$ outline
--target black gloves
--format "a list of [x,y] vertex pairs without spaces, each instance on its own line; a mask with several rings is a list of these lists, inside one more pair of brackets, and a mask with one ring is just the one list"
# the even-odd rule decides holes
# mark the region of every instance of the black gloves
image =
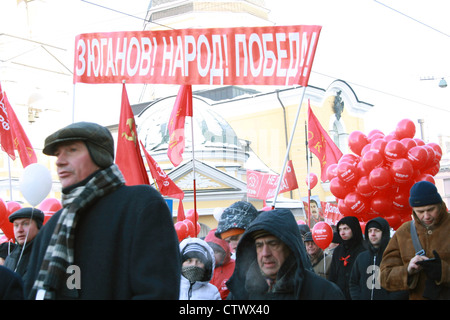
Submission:
[[442,276],[442,263],[440,257],[437,252],[433,249],[433,253],[436,258],[432,259],[421,261],[420,265],[422,266],[423,270],[427,276],[427,279],[425,283],[425,289],[424,287],[423,297],[429,299],[438,299],[441,291],[442,287],[436,284],[436,281],[440,281]]
[[440,281],[442,276],[442,264],[441,259],[437,252],[434,249],[433,252],[435,259],[425,260],[420,263],[424,271],[428,278],[434,281]]

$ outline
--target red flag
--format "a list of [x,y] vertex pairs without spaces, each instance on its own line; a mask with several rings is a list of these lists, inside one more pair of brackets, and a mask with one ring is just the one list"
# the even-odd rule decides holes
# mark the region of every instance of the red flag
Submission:
[[338,161],[343,155],[340,150],[329,136],[313,113],[310,106],[308,100],[308,144],[309,150],[317,156],[320,162],[321,168],[321,179],[324,183],[327,179],[327,169],[329,165],[338,163]]
[[5,105],[7,109],[9,120],[10,127],[11,127],[14,145],[14,149],[18,150],[19,156],[24,169],[26,167],[30,164],[37,162],[37,158],[33,148],[23,128],[7,98],[6,94],[5,92],[4,99]]
[[161,168],[155,160],[151,156],[147,151],[140,140],[141,147],[144,152],[151,174],[157,185],[160,193],[165,196],[169,196],[173,198],[179,199],[179,203],[177,217],[177,221],[183,221],[185,218],[184,212],[184,208],[182,202],[184,197],[184,193],[170,178]]
[[170,196],[174,198],[180,199],[184,199],[184,193],[170,178],[161,168],[158,164],[151,156],[147,151],[140,140],[142,150],[143,150],[152,176],[155,180],[159,190],[162,195],[166,196]]
[[[266,200],[275,196],[276,190],[280,176],[275,174],[262,173],[257,171],[247,170],[247,194],[249,197]],[[279,194],[289,191],[297,189],[298,185],[294,169],[293,170],[292,160],[289,160],[286,166],[286,170],[280,187]]]
[[15,160],[14,144],[13,139],[11,127],[8,116],[8,112],[6,104],[7,99],[4,95],[0,84],[0,142],[2,150],[8,154],[11,159]]
[[178,166],[183,160],[182,156],[185,146],[184,128],[185,122],[185,116],[193,116],[192,85],[182,85],[179,90],[174,107],[170,116],[168,127],[169,133],[169,144],[167,153],[170,160],[174,166]]
[[149,180],[147,172],[144,165],[140,150],[134,117],[128,98],[124,82],[122,92],[122,97],[120,118],[118,130],[118,137],[116,157],[116,163],[124,176],[127,185],[149,184]]

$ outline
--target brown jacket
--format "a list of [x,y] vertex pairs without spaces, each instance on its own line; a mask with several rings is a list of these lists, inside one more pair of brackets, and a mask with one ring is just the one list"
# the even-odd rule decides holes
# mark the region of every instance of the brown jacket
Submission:
[[440,257],[442,262],[442,276],[440,281],[435,284],[442,286],[441,297],[444,293],[444,298],[449,299],[448,294],[450,291],[450,218],[444,204],[436,223],[431,228],[426,228],[414,214],[414,220],[403,224],[398,229],[390,241],[384,253],[380,267],[380,276],[381,286],[390,291],[409,290],[409,299],[424,299],[422,295],[424,291],[426,278],[426,274],[423,271],[408,277],[407,269],[409,262],[415,255],[415,250],[412,241],[410,230],[410,223],[415,223],[420,242],[425,251],[425,255],[430,258],[434,258],[433,250],[436,250]]

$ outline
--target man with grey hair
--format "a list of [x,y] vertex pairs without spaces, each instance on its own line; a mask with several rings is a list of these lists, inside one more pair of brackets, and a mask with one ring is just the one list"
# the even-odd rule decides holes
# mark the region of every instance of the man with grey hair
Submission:
[[29,271],[25,280],[25,293],[28,299],[177,299],[179,294],[180,262],[177,238],[170,212],[166,203],[159,193],[148,185],[127,186],[120,170],[114,163],[114,141],[108,129],[95,123],[85,122],[78,122],[61,129],[46,138],[43,153],[50,156],[55,156],[57,171],[62,187],[62,208],[46,223],[36,238],[30,260]]

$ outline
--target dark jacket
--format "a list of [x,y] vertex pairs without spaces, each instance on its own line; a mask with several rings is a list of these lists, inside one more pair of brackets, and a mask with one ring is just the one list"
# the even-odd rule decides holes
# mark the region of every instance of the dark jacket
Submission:
[[[80,299],[178,299],[179,294],[181,267],[178,242],[171,215],[167,205],[159,193],[148,185],[123,186],[102,198],[82,213],[75,230],[74,264],[80,268],[81,280]],[[24,280],[26,297],[33,300],[37,294],[32,288],[61,211],[58,211],[42,228],[35,239],[27,276]],[[56,294],[56,299],[65,299],[62,287]]]
[[6,257],[5,261],[4,266],[20,275],[22,277],[26,276],[27,268],[28,264],[33,245],[34,239],[26,243],[23,252],[22,257],[21,255],[23,247],[22,245],[16,245],[13,251]]
[[352,216],[348,216],[341,219],[337,224],[337,229],[338,231],[341,224],[347,224],[351,229],[353,235],[351,239],[344,241],[341,237],[341,244],[334,250],[330,270],[329,280],[335,283],[343,292],[346,298],[347,299],[351,299],[349,288],[349,280],[353,265],[358,255],[365,250],[363,243],[363,239],[361,227],[357,218]]
[[3,266],[0,266],[0,300],[24,300],[23,285],[22,280],[20,276],[16,273]]
[[[314,300],[335,299],[344,299],[343,295],[337,286],[310,271],[310,263],[303,245],[297,224],[290,210],[284,209],[275,210],[262,212],[249,226],[238,244],[235,270],[232,277],[227,283],[230,293],[227,299],[248,300],[260,299],[264,300],[289,299],[310,299]],[[291,253],[278,272],[277,280],[274,286],[274,290],[269,293],[267,284],[261,275],[256,259],[256,248],[252,233],[259,230],[265,230],[278,238],[291,249]]]
[[[383,253],[389,242],[390,238],[390,227],[388,222],[382,217],[377,217],[367,222],[365,230],[365,244],[368,249],[359,254],[353,266],[350,278],[349,289],[352,300],[393,300],[405,298],[405,292],[389,292],[381,287],[379,280],[379,268],[382,258]],[[374,227],[379,228],[382,232],[382,236],[379,247],[375,248],[371,243],[369,239],[369,229]]]

